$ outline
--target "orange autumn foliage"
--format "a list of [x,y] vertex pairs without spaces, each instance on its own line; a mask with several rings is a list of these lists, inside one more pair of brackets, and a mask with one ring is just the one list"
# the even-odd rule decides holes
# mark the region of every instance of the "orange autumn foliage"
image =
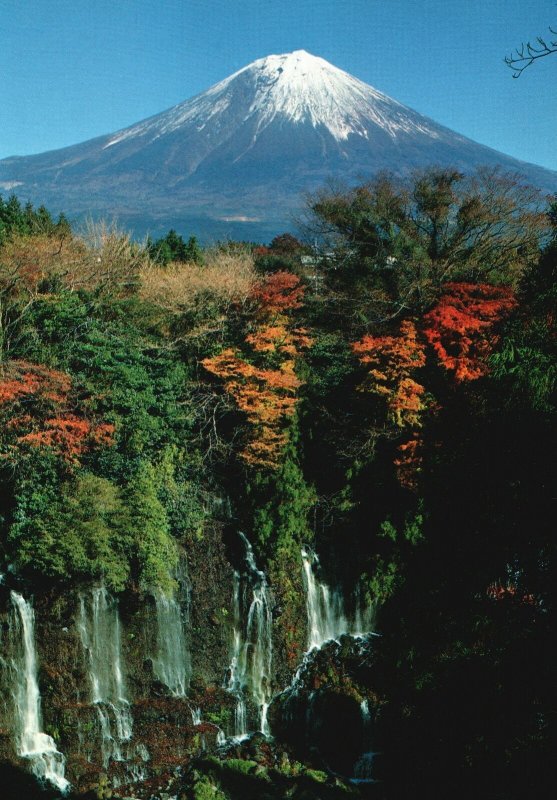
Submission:
[[253,429],[248,442],[240,455],[247,463],[271,468],[276,466],[277,459],[288,438],[283,426],[285,420],[294,414],[297,402],[296,393],[300,383],[293,370],[293,363],[289,360],[282,364],[279,369],[261,369],[247,362],[232,349],[227,349],[215,357],[202,360],[203,366],[211,373],[223,380],[226,392],[233,398],[239,410],[246,414],[248,422]]
[[224,381],[225,390],[233,399],[238,409],[244,413],[251,428],[247,443],[239,455],[249,465],[272,469],[276,468],[281,453],[288,440],[286,421],[294,415],[298,399],[296,395],[301,383],[295,372],[296,359],[301,349],[310,346],[311,342],[306,330],[292,328],[287,312],[300,307],[303,291],[299,277],[283,272],[268,276],[254,287],[252,297],[258,304],[259,325],[245,339],[250,360],[232,348],[228,348],[216,356],[204,359],[202,363],[207,371]]
[[410,319],[401,322],[398,336],[384,336],[374,337],[368,334],[352,345],[353,352],[357,355],[361,363],[369,367],[368,375],[362,389],[383,396],[386,400],[389,419],[399,428],[413,430],[411,438],[398,445],[398,454],[394,460],[398,479],[401,485],[414,491],[417,487],[416,477],[422,463],[421,450],[421,440],[416,431],[421,425],[421,415],[425,407],[425,387],[412,377],[414,371],[425,365],[425,348],[419,340],[415,324]]
[[455,381],[459,382],[475,380],[485,375],[487,371],[487,359],[497,341],[497,337],[493,330],[493,325],[509,314],[517,304],[511,289],[487,284],[449,283],[444,286],[444,293],[436,305],[424,318],[424,335],[435,351],[441,363],[446,369],[454,372]]
[[56,452],[68,460],[74,460],[90,449],[92,445],[105,446],[112,444],[114,429],[114,425],[104,424],[93,426],[89,421],[67,414],[60,417],[44,420],[44,430],[37,430],[18,437],[18,443],[41,447],[46,447]]
[[306,348],[311,346],[311,340],[306,329],[301,328],[297,329],[289,330],[286,324],[275,323],[267,326],[261,326],[253,334],[249,334],[246,338],[246,342],[251,345],[254,351],[271,353],[276,352],[288,355],[295,356],[301,348]]
[[381,395],[386,398],[390,417],[398,427],[420,426],[420,413],[423,409],[424,387],[411,377],[411,372],[425,365],[425,353],[423,345],[418,341],[416,326],[411,320],[404,320],[400,326],[399,336],[384,336],[374,337],[368,334],[352,345],[353,352],[357,355],[361,363],[371,368],[362,389]]
[[422,441],[418,434],[414,433],[411,439],[400,444],[397,449],[399,454],[394,460],[398,479],[401,485],[406,488],[412,490],[417,490],[417,473],[420,471],[423,461],[421,453]]
[[486,593],[487,597],[495,601],[514,600],[520,603],[534,606],[539,604],[537,598],[531,593],[520,593],[516,585],[512,582],[508,581],[504,584],[499,581],[494,581],[487,586]]
[[64,402],[70,389],[71,381],[70,377],[64,373],[39,365],[19,360],[13,360],[3,367],[3,373],[0,377],[0,406],[15,401],[35,396],[54,403]]
[[299,278],[291,273],[284,271],[269,274],[252,289],[252,297],[260,304],[260,309],[265,316],[271,316],[277,313],[282,313],[289,310],[293,310],[301,307],[304,290]]
[[26,446],[47,448],[69,461],[74,461],[93,446],[107,446],[113,443],[114,425],[93,422],[75,414],[70,400],[71,378],[66,373],[28,362],[14,360],[5,365],[0,381],[0,410],[5,419],[4,428],[8,435],[4,457]]

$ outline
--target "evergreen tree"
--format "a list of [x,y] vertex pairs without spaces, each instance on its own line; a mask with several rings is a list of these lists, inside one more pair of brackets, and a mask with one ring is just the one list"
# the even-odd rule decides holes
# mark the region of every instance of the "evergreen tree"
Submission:
[[171,593],[173,589],[173,576],[178,560],[176,544],[171,535],[167,514],[159,498],[156,474],[153,465],[143,460],[127,488],[126,495],[126,504],[130,529],[130,536],[136,543],[139,584],[145,590],[160,589],[166,593]]

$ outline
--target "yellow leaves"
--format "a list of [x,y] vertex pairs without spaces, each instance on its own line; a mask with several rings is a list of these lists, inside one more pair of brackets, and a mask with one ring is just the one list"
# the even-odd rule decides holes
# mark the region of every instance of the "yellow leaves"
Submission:
[[210,372],[221,379],[226,380],[241,375],[244,377],[250,377],[256,369],[253,366],[239,358],[233,349],[228,348],[216,356],[202,360],[202,365]]
[[245,341],[257,352],[291,352],[293,348],[292,338],[284,324],[276,324],[261,327],[254,333],[247,336]]
[[289,329],[287,318],[277,317],[271,324],[258,327],[256,331],[246,337],[246,341],[254,351],[261,353],[278,353],[295,357],[299,350],[311,346],[312,342],[305,329]]

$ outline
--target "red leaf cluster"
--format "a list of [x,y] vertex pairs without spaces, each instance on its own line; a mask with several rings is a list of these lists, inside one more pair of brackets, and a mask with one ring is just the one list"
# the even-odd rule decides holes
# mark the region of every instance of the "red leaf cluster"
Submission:
[[411,439],[400,444],[397,449],[399,454],[394,460],[398,480],[401,486],[414,491],[418,488],[417,483],[417,475],[422,467],[423,459],[421,453],[422,441],[418,434],[414,433]]
[[252,291],[252,297],[259,303],[261,312],[266,315],[272,315],[301,307],[304,291],[299,278],[293,274],[285,271],[281,271],[269,275],[263,280],[255,285]]
[[66,400],[71,384],[71,378],[65,373],[25,361],[14,360],[5,365],[0,381],[0,405],[35,396],[39,396],[54,403],[62,403]]
[[444,286],[444,292],[437,304],[424,318],[424,335],[435,351],[442,365],[447,369],[453,371],[457,382],[476,380],[487,373],[487,359],[497,341],[493,326],[511,312],[516,303],[512,290],[506,287],[499,287],[487,284],[449,283]]
[[114,426],[104,423],[93,422],[75,413],[70,397],[71,379],[66,373],[33,363],[22,361],[10,361],[4,368],[4,373],[0,381],[0,410],[4,419],[4,430],[9,435],[5,444],[12,453],[25,446],[48,448],[69,461],[75,461],[93,446],[109,446],[113,442]]
[[495,581],[488,585],[486,592],[487,597],[495,601],[512,600],[518,601],[522,604],[533,605],[538,605],[538,601],[532,593],[526,593],[520,594],[516,585],[510,581],[504,584],[499,581]]

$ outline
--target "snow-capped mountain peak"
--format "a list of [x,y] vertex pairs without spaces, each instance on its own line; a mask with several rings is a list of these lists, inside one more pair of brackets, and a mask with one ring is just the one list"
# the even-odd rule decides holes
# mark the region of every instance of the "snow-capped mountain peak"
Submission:
[[291,53],[268,56],[255,61],[193,98],[178,105],[163,113],[117,133],[105,144],[105,149],[135,136],[147,136],[153,139],[179,129],[186,124],[195,123],[200,131],[221,115],[232,108],[241,112],[242,122],[255,122],[255,139],[272,121],[288,121],[294,123],[309,123],[315,128],[323,126],[338,143],[353,135],[369,139],[375,125],[394,139],[400,133],[422,133],[437,139],[439,135],[437,126],[399,103],[326,61],[303,50],[298,50]]
[[198,95],[148,119],[114,132],[59,150],[27,157],[13,157],[0,161],[0,192],[16,188],[19,197],[71,215],[97,213],[115,215],[123,222],[128,221],[135,231],[163,233],[171,227],[211,237],[266,241],[292,227],[292,215],[299,212],[306,196],[331,179],[353,186],[385,170],[403,178],[417,168],[447,166],[467,172],[482,164],[524,174],[528,181],[553,194],[557,186],[557,174],[522,163],[472,141],[405,106],[330,63],[303,50],[258,59]]
[[[254,62],[244,69],[254,74],[257,84],[255,97],[250,109],[250,113],[259,115],[262,127],[280,115],[294,122],[310,121],[314,127],[322,124],[337,141],[346,140],[351,133],[368,138],[369,119],[373,121],[390,134],[394,136],[398,130],[408,130],[408,122],[404,114],[404,107],[380,92],[326,61],[303,50],[299,50],[281,55],[272,55]],[[432,127],[429,133],[436,135]]]

